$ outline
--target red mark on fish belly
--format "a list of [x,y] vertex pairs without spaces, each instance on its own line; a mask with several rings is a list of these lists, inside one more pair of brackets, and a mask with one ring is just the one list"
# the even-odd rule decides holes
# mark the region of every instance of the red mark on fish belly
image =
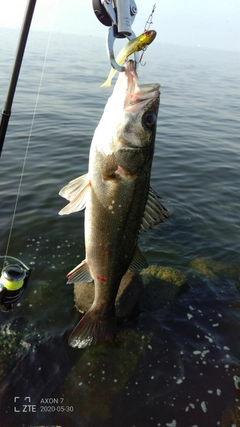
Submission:
[[103,251],[102,252],[102,256],[107,256],[109,254],[109,250],[107,249]]
[[106,282],[107,280],[107,278],[103,276],[97,276],[97,279],[103,282]]

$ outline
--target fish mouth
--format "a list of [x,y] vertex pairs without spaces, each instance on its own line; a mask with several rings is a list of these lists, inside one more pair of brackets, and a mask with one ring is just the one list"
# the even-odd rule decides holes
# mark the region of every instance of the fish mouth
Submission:
[[149,106],[153,105],[153,109],[155,109],[154,105],[155,103],[157,108],[158,108],[160,92],[160,85],[157,83],[151,83],[138,85],[138,75],[132,60],[128,60],[125,66],[125,71],[120,74],[116,83],[113,93],[111,97],[111,105],[109,108],[114,108],[115,111],[117,105],[120,111],[131,113],[137,113],[141,111],[145,106],[149,104]]
[[141,92],[145,93],[149,93],[157,90],[161,87],[160,86],[158,83],[151,83],[147,84],[142,84],[138,86]]
[[151,104],[154,101],[160,96],[160,85],[157,83],[151,83],[138,85],[138,75],[132,60],[129,60],[126,64],[126,68],[123,75],[123,79],[126,83],[125,95],[124,104],[124,111],[133,113],[137,113],[140,111],[149,103]]

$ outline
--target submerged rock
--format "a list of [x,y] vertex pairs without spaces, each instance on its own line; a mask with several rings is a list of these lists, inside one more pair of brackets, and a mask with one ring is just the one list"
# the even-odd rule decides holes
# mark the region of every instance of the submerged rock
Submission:
[[[152,265],[138,274],[128,271],[123,278],[120,285],[116,300],[116,309],[117,317],[123,318],[127,318],[132,314],[140,302],[140,310],[154,310],[165,306],[178,295],[183,286],[187,284],[186,276],[178,270],[170,267],[163,267],[155,265]],[[94,282],[90,283],[75,283],[74,288],[74,296],[76,308],[81,312],[84,313],[89,309],[92,304],[94,297]]]
[[31,346],[26,340],[25,342],[24,335],[19,332],[15,332],[11,327],[10,322],[1,326],[0,331],[0,346],[1,350],[0,365],[0,387],[2,383],[12,370],[13,366],[16,367],[17,364],[26,353],[30,350]]
[[239,278],[240,271],[240,267],[239,264],[236,264],[228,262],[228,263],[220,261],[215,260],[211,258],[204,257],[200,257],[200,258],[193,259],[190,263],[190,267],[200,272],[206,276],[209,277],[214,277],[222,275],[225,275],[234,278]]
[[[65,406],[71,406],[77,408],[80,404],[82,426],[104,426],[111,420],[113,407],[119,399],[119,393],[128,388],[133,375],[143,354],[147,355],[153,351],[149,349],[152,337],[151,333],[144,337],[137,329],[119,330],[118,336],[115,341],[103,342],[87,347],[84,351],[79,353],[79,358],[68,374],[64,385],[60,392],[64,397]],[[135,383],[135,390],[138,388]]]
[[201,257],[195,259],[190,262],[190,267],[200,272],[209,277],[212,277],[221,273],[225,270],[223,264],[218,261],[215,260],[210,258]]
[[228,405],[228,407],[224,410],[223,410],[221,419],[220,423],[220,427],[230,427],[228,426],[235,427],[233,426],[237,427],[240,425],[240,421],[239,408],[237,403],[235,401]]

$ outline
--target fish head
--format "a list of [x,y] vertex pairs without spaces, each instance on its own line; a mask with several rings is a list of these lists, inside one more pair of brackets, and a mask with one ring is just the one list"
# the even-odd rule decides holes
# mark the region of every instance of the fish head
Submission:
[[118,170],[123,170],[126,174],[135,175],[145,164],[148,168],[152,161],[154,150],[157,121],[160,96],[160,88],[159,84],[155,83],[138,85],[138,77],[131,60],[128,66],[125,77],[128,83],[125,92],[125,96],[123,109],[119,117],[119,122],[115,134],[112,138],[111,147],[118,165]]
[[120,126],[119,127],[116,136],[118,140],[117,144],[124,146],[128,146],[132,148],[140,148],[154,146],[160,97],[160,86],[156,82],[151,84],[145,84],[137,86],[135,89],[126,100],[123,114]]
[[94,135],[95,146],[102,155],[115,160],[115,164],[124,169],[129,174],[135,174],[138,169],[145,163],[152,160],[153,155],[160,95],[160,86],[156,83],[138,85],[138,76],[132,61],[131,60],[126,63],[126,70],[120,74],[117,81],[113,92],[106,105],[103,115]]

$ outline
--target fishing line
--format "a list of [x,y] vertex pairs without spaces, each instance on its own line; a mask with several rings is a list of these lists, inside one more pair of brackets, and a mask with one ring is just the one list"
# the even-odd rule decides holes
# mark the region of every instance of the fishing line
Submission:
[[153,6],[153,8],[151,14],[149,16],[145,25],[144,31],[148,31],[150,27],[153,22],[152,19],[154,12],[156,8],[156,2]]
[[[152,11],[147,20],[144,28],[144,32],[147,32],[152,24],[153,24],[153,20],[152,20],[154,12],[156,8],[156,2],[153,6]],[[142,52],[140,57],[139,62],[142,66],[144,66],[146,65],[146,61],[143,65],[142,60],[144,54],[147,49],[148,46],[144,46],[146,47],[142,49]]]
[[54,25],[58,0],[55,0],[55,5],[50,29],[46,48],[45,55],[43,62],[42,70],[39,83],[36,99],[35,106],[33,111],[33,115],[31,123],[30,128],[24,159],[21,173],[19,183],[14,209],[7,242],[5,255],[4,256],[4,261],[3,266],[5,265],[8,253],[10,243],[16,214],[20,193],[26,165],[32,134],[34,125],[35,118],[39,101],[40,94],[42,86],[43,79],[49,48]]

